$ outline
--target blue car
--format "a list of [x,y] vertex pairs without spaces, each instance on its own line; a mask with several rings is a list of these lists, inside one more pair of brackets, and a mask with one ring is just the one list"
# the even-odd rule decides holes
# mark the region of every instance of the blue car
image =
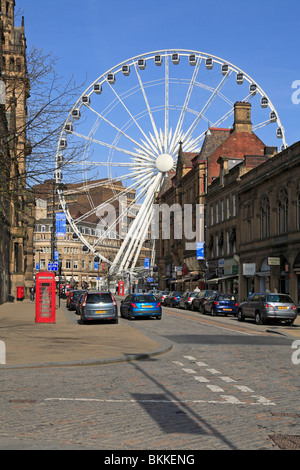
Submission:
[[227,293],[223,294],[221,293],[215,293],[208,298],[207,298],[203,305],[204,313],[210,313],[211,315],[215,315],[222,314],[226,316],[228,314],[236,315],[239,305],[234,295]]
[[164,305],[167,306],[174,307],[178,307],[179,305],[179,301],[183,293],[178,291],[172,291],[174,292],[170,292],[170,293],[164,300]]
[[153,316],[158,319],[161,319],[162,313],[161,302],[154,295],[148,294],[131,294],[121,301],[120,311],[121,317],[126,317],[132,320],[138,317],[149,317]]

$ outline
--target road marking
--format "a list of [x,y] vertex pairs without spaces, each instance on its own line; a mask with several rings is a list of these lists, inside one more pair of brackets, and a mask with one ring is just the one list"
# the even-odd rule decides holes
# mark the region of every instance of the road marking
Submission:
[[182,356],[185,358],[192,361],[197,361],[195,360],[197,359],[192,356]]
[[183,372],[184,371],[190,374],[197,374],[195,373],[197,372],[192,369],[183,368]]
[[221,393],[225,391],[221,388],[215,385],[207,385],[207,386],[210,390],[214,392],[218,392]]
[[277,405],[274,403],[262,396],[252,395],[251,397],[256,399],[259,404],[268,405],[266,406],[273,405]]
[[239,390],[243,392],[249,393],[253,393],[255,392],[246,386],[238,385],[234,385],[234,387],[235,387]]
[[209,382],[209,380],[202,376],[195,376],[194,379],[200,382]]
[[236,382],[235,380],[227,376],[222,376],[219,378],[223,380],[223,381],[228,383],[232,382]]
[[221,374],[221,372],[220,372],[215,369],[207,369],[207,371],[213,374]]
[[202,367],[207,367],[207,364],[203,362],[196,362],[196,365]]

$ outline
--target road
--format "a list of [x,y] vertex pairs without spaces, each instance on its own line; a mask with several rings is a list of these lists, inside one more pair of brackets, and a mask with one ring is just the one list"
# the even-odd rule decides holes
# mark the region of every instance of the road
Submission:
[[164,307],[162,320],[137,320],[132,322],[133,328],[139,328],[148,335],[157,335],[172,343],[173,347],[168,353],[150,359],[125,363],[85,367],[69,367],[42,369],[5,370],[1,372],[1,412],[0,449],[48,449],[157,450],[202,450],[206,449],[231,450],[245,449],[250,450],[300,447],[299,365],[292,363],[292,340],[283,336],[265,332],[265,328],[250,323],[241,324],[232,318],[214,318],[205,315]]

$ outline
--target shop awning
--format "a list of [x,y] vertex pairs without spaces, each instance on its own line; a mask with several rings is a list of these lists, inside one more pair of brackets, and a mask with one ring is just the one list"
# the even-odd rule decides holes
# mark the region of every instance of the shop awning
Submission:
[[235,279],[233,278],[237,279],[238,277],[238,275],[227,275],[217,278],[210,279],[206,281],[207,284],[211,283],[215,283],[219,281],[221,281],[227,279]]

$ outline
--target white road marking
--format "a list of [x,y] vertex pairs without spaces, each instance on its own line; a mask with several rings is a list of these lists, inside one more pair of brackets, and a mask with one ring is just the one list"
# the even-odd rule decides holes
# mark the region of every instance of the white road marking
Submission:
[[206,363],[202,362],[196,362],[196,365],[200,367],[207,367],[208,365]]
[[206,370],[212,374],[221,374],[221,372],[220,372],[215,369],[208,369]]
[[227,376],[222,376],[219,378],[223,380],[223,381],[228,383],[232,382],[236,382],[235,380]]
[[250,393],[248,392],[253,393],[255,392],[246,386],[238,385],[234,385],[234,387],[235,387],[239,390],[243,392]]
[[204,377],[200,376],[195,376],[194,379],[200,382],[209,382],[209,380]]
[[196,374],[196,371],[192,370],[194,369],[183,368],[183,372],[184,371],[190,374]]
[[221,393],[225,391],[221,388],[215,385],[207,385],[207,386],[210,390],[214,392],[218,392]]
[[267,406],[272,405],[277,405],[274,403],[262,396],[252,395],[251,397],[256,399],[259,404],[262,404]]
[[185,358],[192,361],[197,361],[195,360],[197,359],[192,356],[182,356]]

